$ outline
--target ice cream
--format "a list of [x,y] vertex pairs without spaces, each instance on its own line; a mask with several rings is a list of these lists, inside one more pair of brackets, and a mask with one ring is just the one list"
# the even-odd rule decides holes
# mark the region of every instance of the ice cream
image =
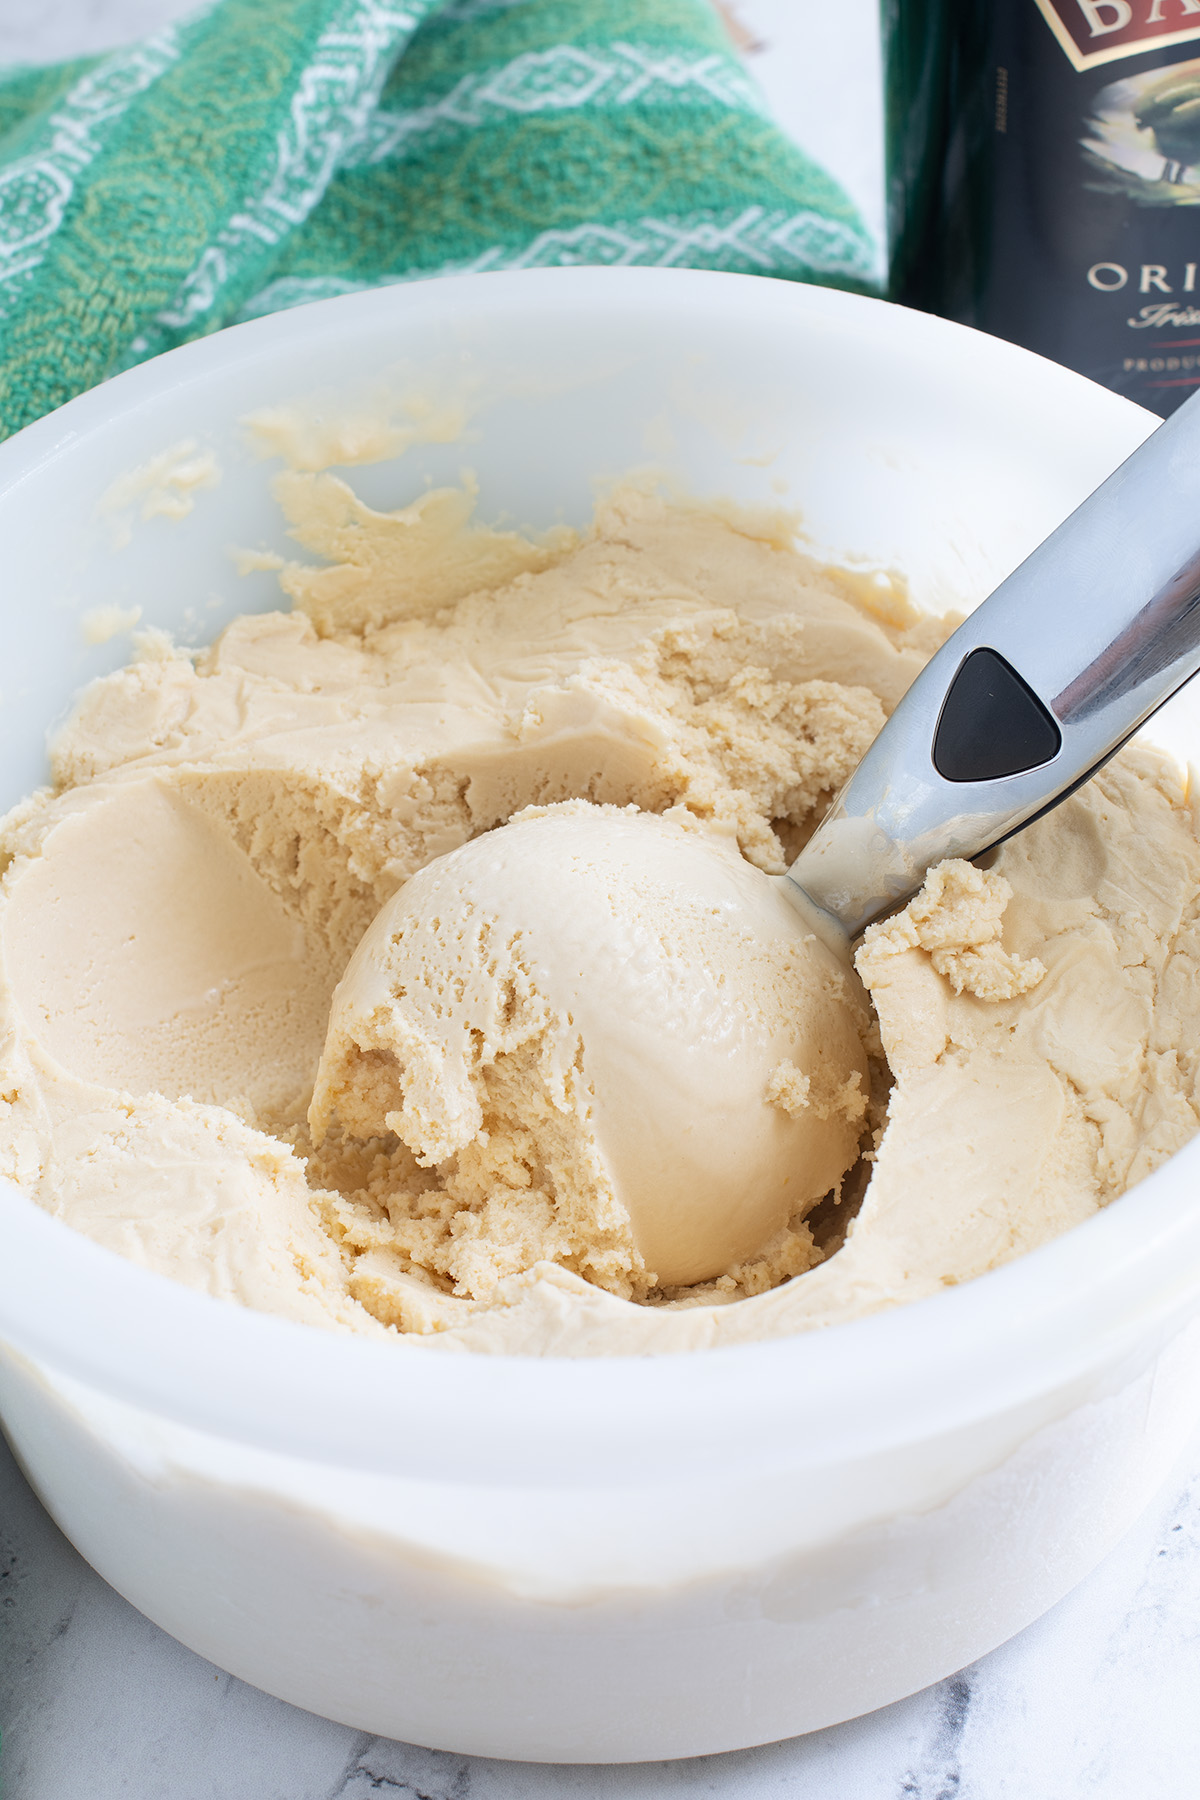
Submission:
[[[502,1279],[549,1257],[612,1293],[633,1299],[715,1278],[763,1254],[840,1182],[857,1157],[868,1092],[867,1010],[855,977],[802,928],[776,885],[722,840],[673,820],[576,801],[526,814],[416,873],[369,926],[335,995],[310,1118],[322,1140],[332,1121],[357,1140],[391,1130],[424,1168],[437,1168],[449,1202],[440,1219],[422,1218],[405,1246],[415,1261],[453,1280],[456,1292],[487,1299]],[[773,1103],[787,1087],[792,1104]]]
[[0,1167],[37,1202],[105,1245],[209,1294],[327,1327],[468,1350],[585,1355],[734,1343],[851,1318],[972,1278],[1091,1215],[1167,1157],[1196,1129],[1200,852],[1186,784],[1166,758],[1134,746],[1062,808],[1004,847],[990,870],[945,864],[906,910],[865,936],[855,980],[832,966],[771,887],[948,625],[916,617],[895,587],[818,567],[795,550],[790,520],[618,491],[586,532],[535,540],[470,524],[470,494],[438,491],[395,513],[374,513],[332,476],[290,475],[279,489],[298,539],[317,560],[280,571],[293,610],[242,618],[198,656],[149,635],[131,666],[89,687],[54,744],[55,783],[4,822],[0,902]]

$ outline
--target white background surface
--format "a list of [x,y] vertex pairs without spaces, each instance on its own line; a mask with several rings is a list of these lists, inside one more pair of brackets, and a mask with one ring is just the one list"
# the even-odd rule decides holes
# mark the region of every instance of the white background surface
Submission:
[[[1200,1795],[1200,1444],[1195,1445],[1159,1502],[1098,1571],[1044,1620],[958,1677],[863,1720],[762,1750],[683,1763],[600,1769],[503,1764],[443,1755],[376,1740],[297,1711],[247,1688],[175,1644],[111,1592],[58,1534],[0,1443],[0,1719],[5,1800],[522,1800],[651,1800],[659,1795],[734,1800],[1181,1800]],[[877,233],[882,223],[881,125],[874,0],[735,0],[734,11],[761,48],[752,58],[782,121],[839,177]],[[0,0],[0,62],[49,60],[125,42],[191,9],[180,0]]]

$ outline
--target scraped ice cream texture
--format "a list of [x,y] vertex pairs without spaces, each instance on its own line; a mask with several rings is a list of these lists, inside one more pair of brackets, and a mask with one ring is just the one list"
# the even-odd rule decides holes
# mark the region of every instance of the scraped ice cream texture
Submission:
[[467,1350],[578,1355],[679,1350],[772,1336],[851,1318],[970,1279],[1084,1220],[1166,1159],[1197,1129],[1200,847],[1186,784],[1168,758],[1135,744],[1061,808],[1004,846],[989,869],[945,862],[908,907],[865,934],[851,972],[807,933],[775,882],[951,622],[918,617],[897,587],[819,566],[797,550],[787,518],[667,500],[632,485],[604,500],[589,531],[533,538],[476,524],[469,487],[376,514],[332,475],[289,473],[276,485],[304,557],[279,571],[291,609],[241,618],[199,654],[147,633],[131,666],[88,687],[53,745],[54,782],[4,821],[0,896],[0,1169],[38,1203],[105,1246],[212,1295],[325,1327]]

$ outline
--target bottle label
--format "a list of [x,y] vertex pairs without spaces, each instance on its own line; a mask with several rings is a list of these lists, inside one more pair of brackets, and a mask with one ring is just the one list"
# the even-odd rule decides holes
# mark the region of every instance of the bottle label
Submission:
[[1162,49],[1200,38],[1200,0],[1036,0],[1036,4],[1074,69],[1080,72],[1153,49]]
[[979,88],[976,185],[964,209],[974,235],[972,298],[957,315],[1088,375],[1165,415],[1200,387],[1200,55],[1200,0],[984,0],[993,11],[987,84]]

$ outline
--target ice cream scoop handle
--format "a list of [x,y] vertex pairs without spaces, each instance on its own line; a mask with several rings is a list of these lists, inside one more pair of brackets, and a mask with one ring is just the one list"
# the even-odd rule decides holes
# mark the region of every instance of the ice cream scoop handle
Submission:
[[931,660],[901,702],[785,879],[785,887],[810,918],[815,908],[830,934],[856,935],[866,924],[914,892],[931,866],[945,857],[979,855],[1056,805],[1106,762],[1148,717],[1200,669],[1200,393],[1165,423],[977,608]]

